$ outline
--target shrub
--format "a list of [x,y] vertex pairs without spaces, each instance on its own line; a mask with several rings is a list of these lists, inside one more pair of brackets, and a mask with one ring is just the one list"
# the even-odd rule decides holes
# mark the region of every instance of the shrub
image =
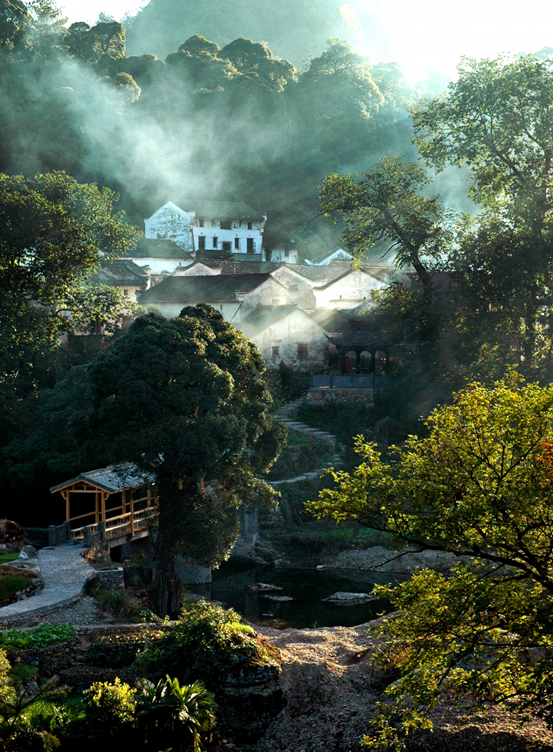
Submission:
[[142,670],[167,674],[170,670],[182,681],[188,681],[199,677],[208,683],[215,682],[228,673],[229,667],[265,658],[264,652],[255,639],[255,633],[244,625],[238,613],[231,609],[226,610],[214,604],[200,600],[188,602],[183,608],[177,623],[157,641],[155,646],[147,649],[137,658],[137,665]]
[[95,682],[83,694],[87,722],[92,736],[103,738],[104,737],[115,739],[122,737],[125,731],[133,727],[135,719],[136,703],[135,697],[137,690],[124,683],[117,677],[114,683],[104,682]]

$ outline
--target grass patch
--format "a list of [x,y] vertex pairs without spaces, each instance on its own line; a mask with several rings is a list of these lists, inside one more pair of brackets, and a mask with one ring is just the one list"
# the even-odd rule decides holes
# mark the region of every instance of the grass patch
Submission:
[[13,561],[19,558],[19,552],[8,552],[10,553],[5,553],[0,555],[0,564],[5,564],[9,562]]
[[44,624],[27,631],[22,631],[14,628],[0,632],[0,646],[6,648],[15,648],[24,649],[32,647],[43,647],[72,638],[75,634],[75,628],[70,624],[64,623],[59,625],[49,624]]
[[95,598],[99,608],[109,613],[122,622],[129,623],[140,623],[146,621],[154,621],[158,618],[145,606],[144,602],[139,599],[128,591],[123,589],[115,590],[105,590],[98,583],[93,581],[87,585],[86,590],[87,594]]
[[34,584],[34,579],[20,575],[14,575],[8,574],[2,576],[0,573],[0,606],[10,603],[16,594],[21,591]]

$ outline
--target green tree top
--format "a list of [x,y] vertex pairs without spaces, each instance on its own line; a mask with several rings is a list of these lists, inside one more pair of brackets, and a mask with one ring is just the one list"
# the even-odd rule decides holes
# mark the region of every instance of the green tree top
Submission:
[[[416,545],[420,550],[445,551],[470,558],[455,566],[449,578],[428,570],[415,574],[410,583],[384,590],[400,613],[383,624],[381,633],[386,639],[381,660],[396,667],[400,677],[388,688],[372,746],[391,742],[421,725],[428,725],[427,713],[441,699],[464,701],[469,694],[473,701],[507,701],[520,708],[533,703],[551,721],[553,717],[549,693],[553,683],[549,652],[553,647],[553,627],[550,616],[553,603],[553,389],[525,383],[515,374],[489,388],[477,383],[456,394],[453,404],[435,410],[427,420],[427,438],[410,437],[401,450],[393,447],[393,458],[385,463],[373,445],[357,442],[363,461],[353,474],[333,473],[339,488],[323,491],[320,500],[309,505],[313,512],[338,519],[353,518],[370,527],[391,533],[399,542]],[[523,661],[523,650],[547,649],[530,662]],[[400,710],[400,720],[395,723],[392,716]]]

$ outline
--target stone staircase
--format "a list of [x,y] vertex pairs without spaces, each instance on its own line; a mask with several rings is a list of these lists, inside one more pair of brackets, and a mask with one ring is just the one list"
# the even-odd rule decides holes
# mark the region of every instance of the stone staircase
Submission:
[[[297,431],[311,437],[325,441],[332,445],[334,452],[331,461],[331,465],[339,463],[341,459],[338,449],[336,437],[331,433],[317,429],[299,421],[292,420],[290,417],[296,410],[299,406],[305,402],[305,395],[293,401],[282,406],[275,412],[275,417],[282,421],[290,430]],[[318,468],[309,472],[291,479],[270,482],[270,486],[277,487],[286,484],[317,478],[323,473],[326,468]]]

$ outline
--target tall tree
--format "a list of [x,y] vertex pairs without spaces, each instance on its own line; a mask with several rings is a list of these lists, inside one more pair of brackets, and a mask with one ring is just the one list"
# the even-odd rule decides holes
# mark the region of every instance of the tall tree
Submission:
[[225,558],[237,535],[237,510],[240,504],[255,505],[271,503],[274,493],[269,485],[259,478],[277,456],[282,438],[282,425],[273,423],[269,410],[271,399],[263,378],[264,362],[257,348],[207,304],[183,309],[179,318],[170,321],[154,314],[137,319],[128,332],[90,366],[90,378],[94,407],[92,430],[97,439],[120,459],[130,460],[156,476],[160,498],[159,530],[155,548],[155,572],[153,606],[161,615],[177,613],[181,600],[181,583],[175,570],[175,557],[181,553],[213,566]]
[[114,213],[115,193],[90,184],[81,184],[64,173],[53,173],[28,179],[18,176],[0,175],[0,348],[0,386],[9,392],[15,388],[22,394],[32,388],[34,358],[57,346],[60,321],[57,310],[60,302],[70,296],[84,278],[98,264],[102,252],[111,258],[129,249],[136,240],[138,232],[123,221],[123,214]]
[[384,622],[378,630],[384,639],[380,663],[396,670],[396,678],[385,692],[375,732],[367,742],[371,747],[402,748],[405,736],[418,727],[431,727],[427,714],[442,700],[475,705],[484,702],[503,702],[520,710],[531,706],[553,726],[553,709],[551,704],[553,627],[553,388],[527,384],[514,374],[489,388],[475,383],[456,395],[453,405],[434,410],[427,422],[427,438],[410,437],[401,450],[394,447],[394,459],[383,460],[373,445],[357,443],[363,461],[353,473],[333,473],[338,488],[322,491],[320,500],[309,505],[312,511],[339,520],[352,518],[371,528],[391,533],[400,544],[411,544],[420,550],[445,551],[463,557],[447,577],[432,570],[417,571],[410,581],[395,588],[379,588],[380,594],[388,596],[398,613]]
[[553,133],[551,118],[553,110],[553,61],[526,56],[479,60],[465,59],[459,69],[459,77],[444,94],[432,100],[423,101],[414,108],[413,118],[416,145],[429,164],[439,170],[448,164],[465,166],[471,178],[470,194],[482,209],[475,222],[466,222],[454,262],[462,295],[468,301],[462,312],[462,324],[478,337],[478,328],[486,331],[489,348],[503,347],[510,336],[512,357],[530,371],[539,364],[542,334],[547,338],[543,359],[550,372],[553,335],[551,311],[553,303],[553,227],[552,223]]
[[439,313],[434,288],[434,272],[451,241],[450,215],[438,196],[426,197],[422,192],[430,181],[425,171],[416,163],[406,163],[396,157],[385,157],[366,172],[361,180],[334,174],[327,177],[320,190],[320,206],[325,215],[336,214],[345,224],[344,239],[349,249],[362,258],[377,243],[383,243],[386,251],[393,253],[396,267],[400,269],[410,266],[414,268],[422,293],[419,309],[419,335],[421,346],[427,355],[431,355],[437,344],[437,329],[439,325]]

